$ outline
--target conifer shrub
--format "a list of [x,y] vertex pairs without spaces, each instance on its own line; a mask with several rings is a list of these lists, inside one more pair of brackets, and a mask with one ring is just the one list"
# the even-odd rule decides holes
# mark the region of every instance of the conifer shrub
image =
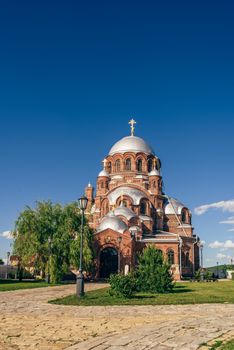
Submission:
[[125,276],[122,274],[111,275],[109,282],[111,287],[110,294],[119,297],[131,298],[136,292],[157,293],[165,293],[172,292],[174,286],[173,277],[170,271],[170,265],[164,261],[163,256],[161,251],[152,246],[147,246],[139,256],[139,264],[135,271],[130,273]]
[[142,253],[139,257],[139,264],[136,271],[137,284],[137,288],[139,292],[158,293],[163,293],[172,292],[174,286],[173,277],[170,271],[170,265],[165,261],[164,261],[162,252],[153,246],[149,246],[144,249]]
[[136,291],[137,289],[137,284],[136,286],[137,281],[134,274],[133,273],[129,273],[128,275],[119,274],[111,275],[109,281],[111,287],[110,291],[110,295],[114,296],[127,298],[131,298]]

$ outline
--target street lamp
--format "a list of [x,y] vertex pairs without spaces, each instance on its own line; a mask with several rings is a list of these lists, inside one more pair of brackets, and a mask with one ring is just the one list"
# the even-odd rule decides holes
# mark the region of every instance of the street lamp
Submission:
[[88,199],[84,196],[78,199],[78,206],[82,213],[81,220],[81,229],[80,248],[80,257],[79,272],[77,276],[76,287],[76,293],[77,297],[81,297],[84,296],[84,284],[83,265],[83,242],[84,222],[84,213],[87,207],[88,201]]
[[201,242],[200,246],[201,260],[201,269],[203,269],[203,248],[204,246]]
[[201,257],[201,261],[200,265],[201,269],[200,278],[202,282],[204,279],[203,263],[203,247],[204,247],[203,243],[200,243],[200,249]]
[[219,278],[219,262],[217,262],[217,278]]
[[10,252],[7,252],[7,256],[6,267],[6,274],[5,278],[8,279],[8,269],[10,254]]

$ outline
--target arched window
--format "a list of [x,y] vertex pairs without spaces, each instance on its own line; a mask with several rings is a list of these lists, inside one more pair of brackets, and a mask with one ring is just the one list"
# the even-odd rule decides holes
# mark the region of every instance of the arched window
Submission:
[[148,163],[148,172],[151,172],[152,170],[153,163],[151,158],[150,160],[149,158]]
[[185,267],[185,253],[183,252],[181,252],[181,259],[182,267]]
[[101,182],[101,188],[104,188],[104,182]]
[[120,160],[118,160],[120,159],[116,160],[115,165],[115,170],[116,172],[120,172]]
[[184,208],[181,213],[181,219],[182,223],[186,223],[187,219],[186,221],[187,218],[186,211]]
[[145,201],[141,202],[140,207],[140,214],[145,215],[146,213],[146,211],[147,207],[145,202],[143,202]]
[[107,170],[110,174],[112,171],[112,163],[110,162],[108,162],[107,166]]
[[171,265],[175,264],[174,263],[174,251],[171,249],[170,249],[167,254],[168,259],[168,263]]
[[185,256],[185,266],[188,267],[190,266],[189,253],[188,251]]
[[123,200],[122,203],[125,208],[126,206],[127,208],[128,204],[126,200]]
[[153,181],[153,188],[156,188],[157,186],[157,182],[155,181]]
[[126,164],[125,168],[127,169],[125,170],[131,170],[131,160],[132,159],[128,158],[127,157],[126,161],[125,165]]
[[137,162],[137,170],[138,172],[142,172],[142,159],[138,159]]

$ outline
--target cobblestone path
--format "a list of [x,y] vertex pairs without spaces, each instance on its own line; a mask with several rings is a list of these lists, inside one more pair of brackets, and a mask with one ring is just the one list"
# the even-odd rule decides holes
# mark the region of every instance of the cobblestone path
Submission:
[[[234,304],[219,304],[168,306],[124,306],[92,307],[77,307],[47,304],[48,300],[62,297],[74,293],[75,289],[74,284],[69,286],[53,287],[7,292],[0,292],[0,350],[92,350],[135,350],[152,349],[163,350],[178,349],[182,350],[197,349],[199,345],[230,331],[234,329]],[[104,287],[98,284],[88,284],[85,289],[89,290]]]

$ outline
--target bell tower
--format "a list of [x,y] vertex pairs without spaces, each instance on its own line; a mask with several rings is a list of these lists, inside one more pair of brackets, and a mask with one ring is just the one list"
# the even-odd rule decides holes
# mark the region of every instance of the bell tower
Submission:
[[94,188],[91,184],[90,182],[87,187],[85,189],[85,196],[87,197],[88,201],[87,209],[90,210],[94,200]]
[[159,170],[157,170],[157,161],[155,158],[153,161],[153,168],[151,172],[149,174],[149,186],[151,193],[155,195],[159,195],[162,194],[162,178],[160,174]]
[[97,196],[103,196],[108,192],[109,188],[109,175],[106,169],[107,165],[107,162],[105,158],[103,161],[103,170],[99,173],[97,181]]

